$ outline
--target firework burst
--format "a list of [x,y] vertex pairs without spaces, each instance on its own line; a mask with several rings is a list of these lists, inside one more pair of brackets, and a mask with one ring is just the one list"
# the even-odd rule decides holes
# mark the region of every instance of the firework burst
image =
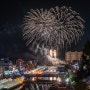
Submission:
[[55,27],[56,27],[53,33],[54,33],[53,37],[52,38],[56,37],[55,38],[56,40],[55,39],[55,43],[57,46],[61,44],[61,46],[64,46],[64,44],[69,44],[70,46],[73,41],[77,42],[80,38],[82,36],[83,36],[84,33],[83,28],[84,30],[84,26],[83,23],[84,25],[84,20],[78,15],[80,14],[75,11],[71,10],[71,7],[69,7],[69,8],[64,6],[60,8],[59,7],[51,8],[51,10],[50,11],[54,14],[57,21],[55,22],[57,22]]
[[49,43],[50,45],[51,40],[50,39],[52,31],[54,31],[54,29],[53,29],[55,25],[55,16],[49,11],[41,9],[40,10],[36,9],[36,10],[31,9],[27,16],[25,16],[24,22],[24,26],[25,26],[23,31],[24,33],[23,32],[24,39],[27,39],[27,45],[28,45],[32,43],[32,47],[33,46],[37,44],[43,44],[47,45]]
[[27,41],[26,44],[28,45],[32,44],[31,45],[35,47],[37,44],[42,46],[43,45],[50,48],[52,47],[55,48],[67,45],[69,44],[70,45],[73,41],[77,42],[83,34],[84,33],[83,28],[84,30],[84,20],[80,17],[79,13],[76,12],[67,7],[63,6],[63,7],[60,8],[60,7],[51,8],[50,10],[36,9],[35,10],[31,9],[25,17],[24,20],[24,25],[23,36],[26,41]]

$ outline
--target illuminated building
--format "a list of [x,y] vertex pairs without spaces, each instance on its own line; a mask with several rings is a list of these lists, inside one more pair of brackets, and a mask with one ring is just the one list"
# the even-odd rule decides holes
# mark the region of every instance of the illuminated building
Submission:
[[78,52],[79,51],[75,51],[73,52],[69,51],[65,53],[65,60],[67,61],[80,60],[83,52],[82,51]]

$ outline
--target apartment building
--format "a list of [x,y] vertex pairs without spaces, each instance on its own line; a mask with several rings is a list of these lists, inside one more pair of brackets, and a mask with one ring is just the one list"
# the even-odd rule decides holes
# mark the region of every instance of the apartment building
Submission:
[[83,53],[82,51],[78,52],[78,51],[71,52],[73,51],[69,51],[65,53],[65,60],[67,61],[80,60]]

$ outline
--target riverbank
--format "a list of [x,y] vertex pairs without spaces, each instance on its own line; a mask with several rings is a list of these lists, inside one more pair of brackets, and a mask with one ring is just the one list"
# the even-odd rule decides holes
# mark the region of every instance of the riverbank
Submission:
[[23,79],[22,78],[18,78],[14,79],[8,78],[9,79],[4,79],[0,80],[0,90],[12,90],[17,87],[18,87],[23,84]]

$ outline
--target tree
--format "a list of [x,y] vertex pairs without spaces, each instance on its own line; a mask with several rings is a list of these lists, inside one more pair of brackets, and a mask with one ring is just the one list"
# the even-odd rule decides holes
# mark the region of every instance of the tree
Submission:
[[89,56],[90,58],[90,41],[88,39],[86,43],[84,46],[83,53]]
[[80,68],[78,72],[77,73],[77,80],[79,80],[87,77],[90,76],[90,41],[87,41],[87,42],[84,47],[83,52],[82,58],[80,62]]
[[[85,56],[83,57],[83,60],[82,63],[83,63],[83,69],[86,69],[86,76],[89,76],[90,75],[90,41],[88,40],[87,43],[85,45],[83,50],[83,53]],[[85,60],[84,57],[87,59]],[[86,57],[85,57],[86,56]]]

